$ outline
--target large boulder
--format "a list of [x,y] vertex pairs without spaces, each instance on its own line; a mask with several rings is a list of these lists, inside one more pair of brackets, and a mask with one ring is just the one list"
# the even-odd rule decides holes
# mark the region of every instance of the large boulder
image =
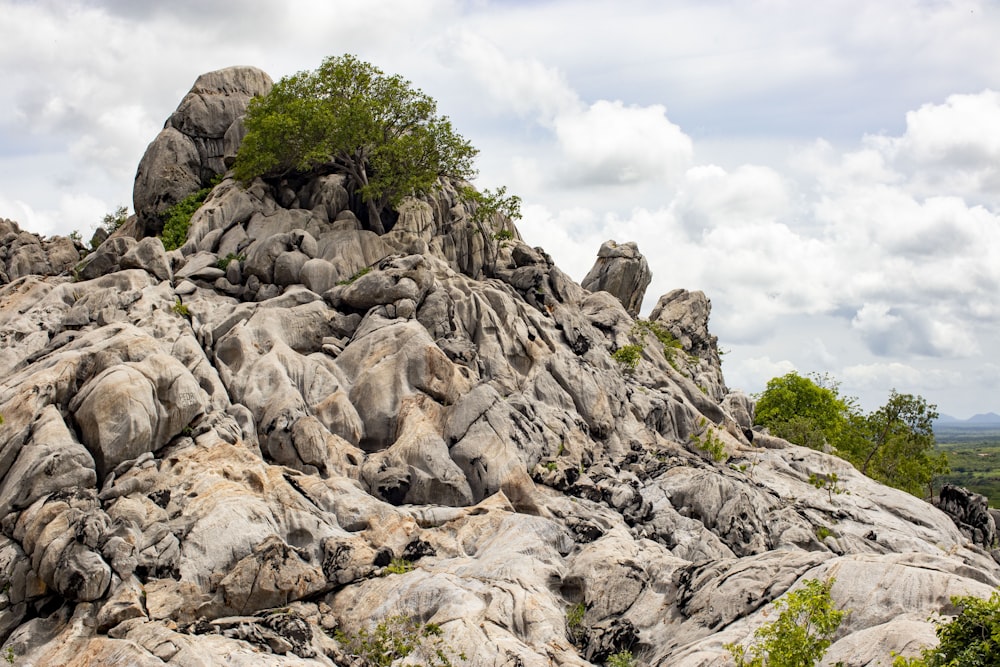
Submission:
[[596,262],[582,282],[582,287],[591,291],[606,291],[618,298],[633,317],[638,315],[647,288],[651,281],[652,275],[645,257],[639,252],[636,242],[619,244],[610,239],[601,245]]
[[[164,128],[147,149],[138,167],[133,193],[133,204],[139,228],[144,235],[154,235],[162,230],[162,213],[191,193],[209,184],[212,178],[225,172],[226,134],[243,116],[251,98],[268,93],[273,84],[267,73],[253,67],[230,67],[200,75],[175,111],[166,122]],[[230,134],[228,146],[238,146],[239,142]]]

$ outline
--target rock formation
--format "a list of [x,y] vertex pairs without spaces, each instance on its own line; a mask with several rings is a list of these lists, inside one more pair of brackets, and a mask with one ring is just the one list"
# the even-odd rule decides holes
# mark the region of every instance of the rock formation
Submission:
[[636,317],[639,313],[646,290],[650,283],[652,275],[645,257],[638,250],[637,245],[633,242],[618,244],[614,241],[606,241],[600,247],[597,260],[580,285],[586,289],[592,291],[607,291],[618,299],[632,317]]
[[165,210],[188,195],[208,185],[212,178],[225,172],[227,156],[233,157],[244,134],[241,121],[251,97],[267,94],[273,83],[266,73],[254,67],[231,67],[201,75],[175,111],[167,120],[163,129],[148,147],[139,164],[133,194],[133,204],[140,231],[150,235],[158,233],[163,225],[161,217]]
[[[340,176],[327,175],[296,182],[219,183],[194,217],[186,245],[167,253],[157,238],[110,238],[79,268],[56,251],[63,242],[29,239],[8,222],[0,239],[0,544],[0,638],[25,665],[332,665],[352,662],[335,631],[351,634],[398,616],[440,626],[442,642],[461,665],[586,665],[628,648],[642,664],[725,665],[727,642],[746,642],[769,615],[771,602],[808,579],[832,577],[835,604],[852,610],[828,654],[828,661],[863,666],[934,640],[933,615],[958,594],[986,595],[1000,583],[1000,566],[941,511],[907,494],[878,485],[838,458],[749,431],[752,401],[725,388],[704,294],[679,291],[663,296],[651,319],[677,337],[681,350],[642,333],[619,294],[585,290],[519,237],[493,248],[471,222],[454,183],[444,182],[435,198],[403,202],[392,230],[382,236],[361,229]],[[269,80],[254,70],[225,70],[242,88],[208,74],[195,85],[223,98],[187,97],[165,131],[180,143],[192,109],[207,110],[204,145],[192,138],[184,151],[158,153],[159,173],[185,173],[177,180],[150,177],[148,153],[135,184],[147,215],[220,168],[219,135],[231,129],[252,82],[261,91]],[[634,370],[622,368],[611,353],[637,343],[643,354]],[[834,494],[810,484],[810,475],[836,474],[846,493]]]

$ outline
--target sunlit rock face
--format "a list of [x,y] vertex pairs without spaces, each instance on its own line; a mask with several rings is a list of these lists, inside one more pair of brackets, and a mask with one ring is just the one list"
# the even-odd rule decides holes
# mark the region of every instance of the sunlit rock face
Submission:
[[[947,514],[911,496],[870,481],[844,461],[752,431],[753,400],[725,387],[705,294],[676,290],[660,298],[648,321],[676,341],[668,345],[635,319],[649,271],[628,243],[600,250],[596,282],[580,286],[517,235],[501,241],[477,231],[460,196],[462,184],[443,181],[435,197],[402,202],[384,236],[363,230],[343,176],[328,174],[291,181],[239,183],[223,178],[194,217],[186,245],[167,253],[149,226],[107,240],[85,264],[58,242],[27,235],[9,221],[0,222],[0,572],[7,585],[0,599],[0,636],[23,664],[333,665],[351,662],[334,630],[350,634],[396,616],[439,625],[445,648],[458,664],[584,665],[628,649],[645,665],[727,665],[726,642],[746,642],[772,615],[770,603],[808,579],[835,578],[833,601],[851,610],[826,658],[867,665],[934,640],[930,616],[960,594],[986,595],[1000,583],[1000,569],[977,537],[985,532],[974,502],[948,504],[970,528],[961,531]],[[168,122],[168,148],[145,157],[136,184],[137,210],[150,217],[224,167],[245,101],[271,84],[260,70],[237,68],[204,75]],[[628,344],[642,347],[634,369],[611,356]],[[814,487],[809,476],[835,474],[842,492]]]

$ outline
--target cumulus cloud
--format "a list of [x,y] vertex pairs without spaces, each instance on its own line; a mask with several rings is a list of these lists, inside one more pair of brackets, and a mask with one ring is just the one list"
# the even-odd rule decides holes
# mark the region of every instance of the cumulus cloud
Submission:
[[543,125],[551,125],[555,117],[578,108],[580,104],[579,98],[566,81],[564,74],[554,67],[545,65],[536,59],[511,57],[502,51],[497,45],[478,35],[467,31],[457,31],[442,46],[447,52],[447,58],[459,66],[462,72],[475,81],[484,89],[494,103],[502,105],[503,109],[524,116],[531,116]]
[[667,118],[663,105],[642,106],[626,106],[620,101],[599,100],[584,110],[559,114],[554,121],[556,135],[568,164],[568,179],[584,184],[617,184],[647,181],[671,181],[679,177],[691,161],[693,153],[692,140]]

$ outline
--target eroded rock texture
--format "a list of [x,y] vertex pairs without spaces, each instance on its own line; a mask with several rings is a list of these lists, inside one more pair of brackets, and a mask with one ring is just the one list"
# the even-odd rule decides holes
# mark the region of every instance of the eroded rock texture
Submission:
[[[679,290],[662,297],[651,318],[680,342],[666,346],[639,327],[620,295],[582,289],[544,254],[515,238],[493,247],[470,223],[456,183],[444,182],[435,198],[405,201],[387,235],[363,231],[341,176],[321,175],[292,181],[239,184],[223,179],[195,215],[186,246],[168,254],[156,238],[107,240],[72,277],[56,248],[6,223],[0,246],[0,510],[0,636],[21,664],[328,665],[351,663],[333,631],[356,632],[393,615],[439,624],[448,647],[468,665],[585,665],[627,648],[649,665],[725,665],[727,642],[745,642],[768,617],[770,603],[809,578],[835,577],[834,600],[851,611],[827,660],[865,666],[934,640],[930,617],[958,594],[988,594],[1000,581],[1000,567],[944,513],[918,499],[874,483],[837,458],[750,432],[752,400],[725,388],[704,294]],[[253,70],[226,70],[201,78],[164,131],[186,149],[159,153],[159,165],[188,175],[176,181],[148,176],[145,157],[136,191],[149,212],[219,170],[228,132],[251,91],[265,89],[269,79]],[[644,346],[639,365],[628,373],[610,355],[629,343]],[[846,493],[832,494],[809,483],[810,475],[835,473]],[[582,620],[568,628],[567,609],[583,603]]]

